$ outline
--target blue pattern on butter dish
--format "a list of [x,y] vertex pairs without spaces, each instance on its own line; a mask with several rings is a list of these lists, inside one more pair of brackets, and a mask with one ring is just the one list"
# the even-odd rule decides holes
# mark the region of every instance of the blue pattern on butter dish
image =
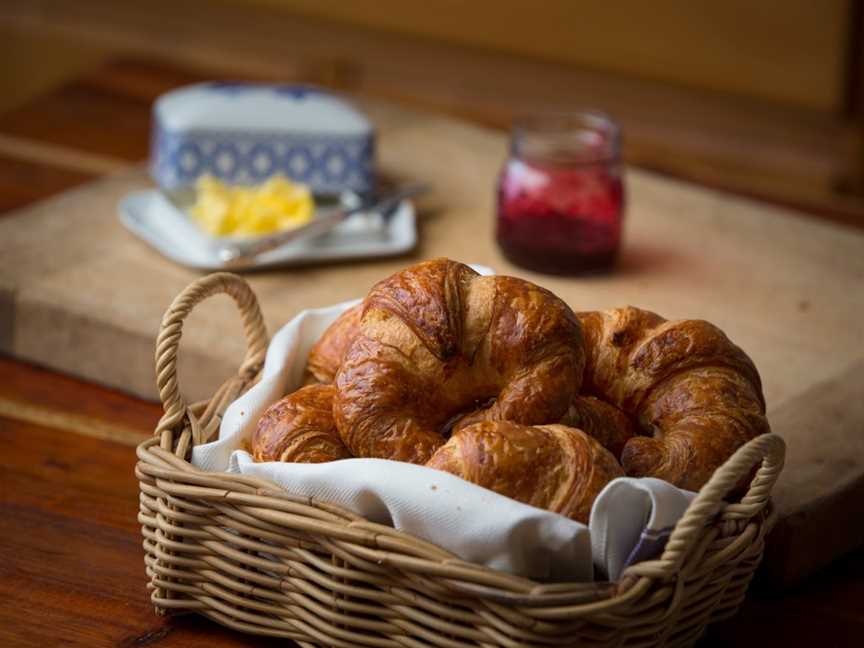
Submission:
[[185,87],[162,96],[154,105],[150,167],[155,181],[163,188],[172,189],[193,184],[200,175],[208,173],[227,182],[238,184],[260,183],[277,172],[309,185],[315,193],[335,194],[348,190],[364,193],[374,189],[375,133],[368,119],[358,110],[341,98],[313,87],[232,83],[210,83]]

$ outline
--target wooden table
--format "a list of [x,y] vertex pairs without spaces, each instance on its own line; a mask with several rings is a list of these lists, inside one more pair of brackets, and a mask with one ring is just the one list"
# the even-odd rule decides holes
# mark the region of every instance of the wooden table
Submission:
[[[134,446],[149,433],[161,412],[158,405],[0,357],[0,434],[5,441],[0,474],[0,556],[0,646],[78,645],[83,646],[262,646],[266,640],[241,635],[199,618],[160,619],[153,614],[147,595],[137,522],[137,484],[133,476]],[[146,155],[151,98],[170,87],[197,79],[181,72],[160,67],[126,64],[108,68],[0,119],[0,213],[127,166]],[[857,645],[864,634],[864,552],[858,552],[790,592],[769,592],[756,589],[737,618],[711,630],[701,645]]]

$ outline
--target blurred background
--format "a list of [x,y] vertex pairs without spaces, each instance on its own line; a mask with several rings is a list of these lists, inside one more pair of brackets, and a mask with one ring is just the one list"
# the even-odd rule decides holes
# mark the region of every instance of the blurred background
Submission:
[[[139,118],[156,95],[173,85],[215,76],[302,81],[459,115],[495,127],[506,127],[516,112],[590,105],[608,111],[624,125],[626,161],[678,177],[804,209],[841,222],[864,224],[864,58],[861,0],[781,0],[705,2],[670,0],[602,3],[567,0],[433,0],[151,0],[132,3],[107,0],[4,0],[0,13],[0,171],[5,156],[30,157],[34,166],[25,177],[19,164],[0,183],[70,184],[70,170],[91,177],[144,157],[148,135]],[[122,105],[129,121],[111,126],[141,131],[115,144],[105,135],[106,123],[93,123],[93,106],[107,101]],[[5,187],[2,209],[16,207],[14,187]],[[51,167],[66,165],[64,176],[53,178]],[[52,151],[43,151],[39,144],[50,140]],[[76,155],[62,156],[65,143]]]

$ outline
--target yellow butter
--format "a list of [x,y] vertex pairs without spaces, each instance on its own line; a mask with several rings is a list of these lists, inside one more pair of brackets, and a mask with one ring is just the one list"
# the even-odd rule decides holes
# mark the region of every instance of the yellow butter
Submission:
[[282,175],[273,176],[263,183],[255,186],[230,186],[209,175],[203,175],[196,183],[196,200],[190,211],[193,218],[203,230],[214,236],[250,236],[266,234],[303,225],[311,220],[314,212],[314,200],[307,185],[293,182]]

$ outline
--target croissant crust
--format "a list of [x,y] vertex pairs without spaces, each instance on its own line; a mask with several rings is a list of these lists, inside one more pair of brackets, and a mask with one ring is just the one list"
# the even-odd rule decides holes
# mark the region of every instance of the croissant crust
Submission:
[[596,441],[580,430],[560,425],[526,426],[504,421],[476,423],[457,432],[432,456],[427,466],[447,472],[521,502],[556,512],[587,524],[593,500],[606,484],[623,473],[614,456]]
[[255,461],[276,461],[310,463],[319,463],[352,457],[337,432],[332,413],[332,406],[335,390],[332,385],[308,385],[281,399],[269,407],[260,419],[252,441],[252,453]]
[[362,311],[362,304],[358,304],[342,313],[324,332],[309,353],[306,370],[307,375],[306,382],[332,383],[346,351],[357,335]]
[[570,308],[550,292],[524,280],[503,276],[482,277],[465,265],[445,259],[436,259],[407,268],[374,286],[364,302],[358,336],[350,346],[337,373],[334,414],[341,437],[354,456],[387,458],[423,464],[445,441],[445,425],[460,413],[473,412],[471,420],[507,420],[524,424],[547,423],[562,418],[579,387],[585,360],[579,323]]
[[685,489],[698,490],[734,451],[753,437],[770,431],[759,374],[750,358],[717,327],[703,320],[684,320],[668,321],[652,312],[629,307],[599,312],[578,313],[586,343],[586,362],[583,390],[616,406],[635,419],[644,436],[636,436],[626,442],[620,460],[628,475],[658,477]]

